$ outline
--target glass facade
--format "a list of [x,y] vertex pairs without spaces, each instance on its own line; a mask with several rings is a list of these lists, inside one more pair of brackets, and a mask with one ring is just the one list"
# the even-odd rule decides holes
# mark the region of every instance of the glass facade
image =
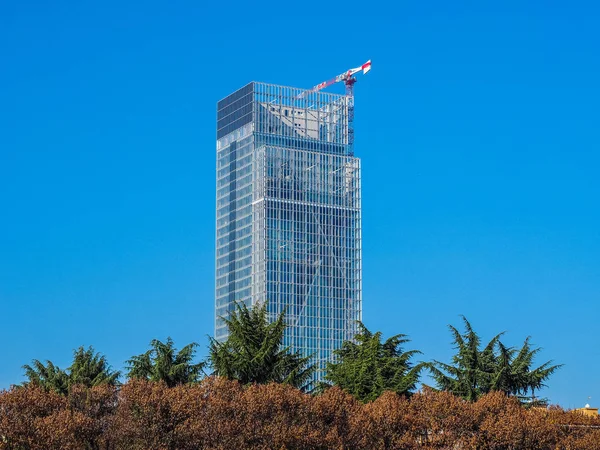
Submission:
[[314,380],[321,379],[324,365],[344,340],[352,339],[357,330],[356,321],[361,319],[361,237],[360,160],[353,156],[353,97],[253,82],[217,103],[217,179],[215,337],[220,340],[227,338],[227,330],[220,317],[227,317],[236,302],[244,302],[249,306],[265,301],[272,318],[285,309],[288,325],[284,344],[313,357],[318,369]]

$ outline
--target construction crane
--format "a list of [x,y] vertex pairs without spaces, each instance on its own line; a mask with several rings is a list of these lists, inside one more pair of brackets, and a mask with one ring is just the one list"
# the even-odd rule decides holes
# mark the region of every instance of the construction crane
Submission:
[[344,81],[345,87],[346,98],[344,101],[347,114],[347,136],[346,140],[347,148],[347,154],[352,157],[354,153],[354,105],[353,86],[357,79],[353,76],[361,71],[365,74],[371,70],[371,60],[369,60],[361,66],[350,69],[334,78],[316,85],[312,89],[303,91],[295,98],[301,99],[312,93],[315,93],[333,84]]
[[344,82],[346,87],[346,95],[352,97],[353,95],[353,86],[356,81],[355,74],[362,71],[365,74],[371,70],[371,59],[362,65],[362,66],[350,69],[343,73],[327,81],[321,83],[315,86],[311,89],[304,92],[307,94],[319,91],[329,86],[338,82]]

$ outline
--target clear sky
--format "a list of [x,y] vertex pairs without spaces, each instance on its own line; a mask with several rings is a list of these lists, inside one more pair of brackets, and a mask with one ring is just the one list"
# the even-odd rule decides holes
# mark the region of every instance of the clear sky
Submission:
[[372,58],[373,70],[356,84],[356,154],[363,160],[364,323],[385,334],[408,333],[425,359],[449,360],[452,352],[447,324],[459,325],[463,313],[485,339],[503,330],[509,345],[520,345],[528,334],[543,349],[538,362],[552,359],[566,366],[552,378],[545,394],[568,408],[600,403],[598,326],[600,291],[599,127],[600,121],[600,10],[596,3],[545,1],[282,2],[32,1],[1,2],[0,8],[0,388],[23,381],[21,366],[36,357],[67,367],[74,347],[93,344],[118,369],[128,357],[146,350],[151,339],[172,336],[179,347],[196,340],[206,354],[207,335],[213,332],[215,160],[216,101],[253,80],[308,88]]

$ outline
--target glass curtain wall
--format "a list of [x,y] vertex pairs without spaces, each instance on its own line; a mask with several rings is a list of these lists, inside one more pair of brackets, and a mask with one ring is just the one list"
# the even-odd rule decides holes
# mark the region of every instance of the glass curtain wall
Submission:
[[265,301],[272,317],[285,310],[288,323],[284,344],[313,357],[319,368],[314,381],[321,378],[324,365],[344,340],[353,338],[357,330],[356,323],[361,317],[361,247],[360,160],[353,156],[348,120],[352,99],[343,95],[312,93],[299,89],[260,83],[251,83],[218,103],[217,122],[217,211],[215,335],[218,340],[226,338],[227,332],[220,317],[226,317],[236,301],[251,305]]

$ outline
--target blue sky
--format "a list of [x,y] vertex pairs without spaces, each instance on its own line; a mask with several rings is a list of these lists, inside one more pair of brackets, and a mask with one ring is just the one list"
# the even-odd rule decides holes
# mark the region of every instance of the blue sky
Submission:
[[371,58],[374,69],[356,84],[356,153],[363,161],[364,322],[373,330],[408,333],[425,359],[448,360],[452,353],[447,324],[459,325],[464,313],[484,339],[506,330],[506,343],[519,346],[528,334],[543,349],[539,362],[552,359],[566,366],[552,378],[545,395],[568,408],[600,402],[600,351],[597,342],[600,288],[599,144],[600,62],[598,56],[600,11],[594,2],[426,2],[278,2],[274,3],[117,1],[100,2],[3,2],[0,8],[0,300],[2,314],[0,388],[23,380],[21,366],[35,357],[68,366],[74,347],[93,344],[118,369],[128,357],[145,351],[150,339],[172,336],[179,346],[199,341],[202,355],[213,328],[215,114],[217,100],[252,80],[309,88]]

